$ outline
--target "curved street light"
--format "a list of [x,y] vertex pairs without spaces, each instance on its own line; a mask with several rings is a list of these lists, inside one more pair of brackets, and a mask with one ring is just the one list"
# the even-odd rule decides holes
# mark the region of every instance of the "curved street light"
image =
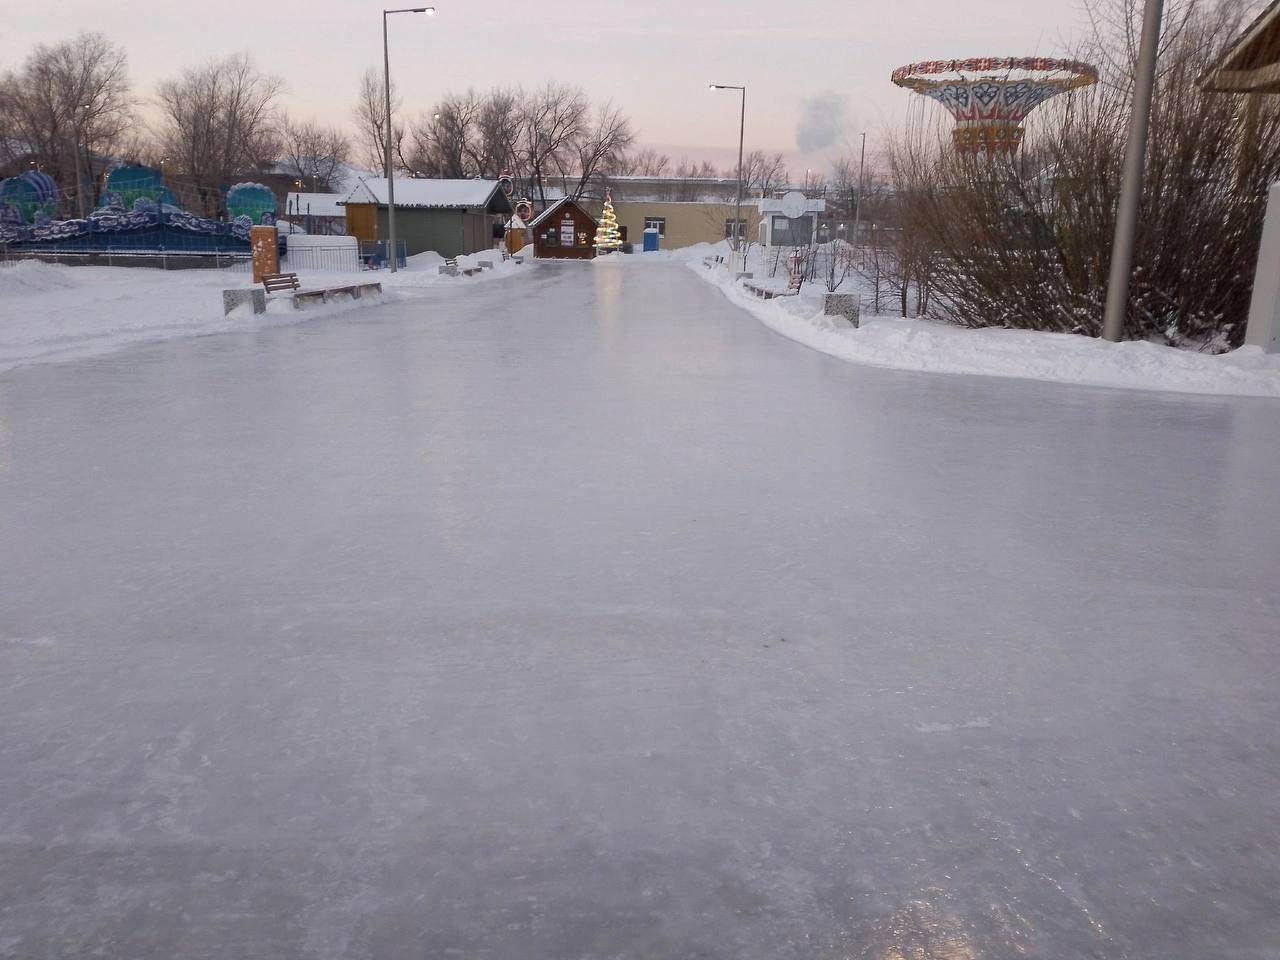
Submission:
[[419,13],[433,16],[436,12],[434,7],[419,8],[383,9],[382,14],[383,21],[385,117],[386,124],[385,135],[385,169],[388,185],[388,257],[392,274],[398,271],[398,252],[396,248],[395,223],[394,176],[392,158],[392,143],[393,131],[390,86],[388,31],[387,20],[389,15],[404,13]]
[[[745,128],[745,104],[746,86],[728,85],[712,83],[708,86],[710,91],[725,90],[735,90],[741,92],[740,141],[739,146],[737,195],[735,207],[732,248],[736,254],[740,248],[740,234],[744,232],[741,219],[741,208],[743,197],[743,151]],[[742,270],[746,269],[744,258]]]

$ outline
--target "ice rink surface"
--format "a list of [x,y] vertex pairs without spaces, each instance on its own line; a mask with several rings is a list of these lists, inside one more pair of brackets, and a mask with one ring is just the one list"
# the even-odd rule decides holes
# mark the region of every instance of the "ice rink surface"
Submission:
[[302,960],[999,960],[1012,959],[1277,960],[1280,948],[1280,404],[885,371],[834,360],[772,334],[680,265],[545,265],[532,279],[444,289],[427,300],[253,333],[187,339],[0,374],[0,958]]

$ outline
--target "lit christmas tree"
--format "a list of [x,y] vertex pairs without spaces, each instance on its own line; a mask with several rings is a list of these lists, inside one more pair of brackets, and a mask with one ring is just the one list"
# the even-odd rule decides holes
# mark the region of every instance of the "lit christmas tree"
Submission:
[[620,248],[622,243],[617,222],[612,203],[611,194],[607,193],[600,222],[594,244],[599,252],[611,252]]

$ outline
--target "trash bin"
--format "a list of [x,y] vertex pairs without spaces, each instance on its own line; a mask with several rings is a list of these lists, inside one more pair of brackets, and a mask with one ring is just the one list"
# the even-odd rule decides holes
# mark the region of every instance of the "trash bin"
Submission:
[[643,234],[643,252],[657,252],[659,249],[659,230],[656,228],[647,228]]

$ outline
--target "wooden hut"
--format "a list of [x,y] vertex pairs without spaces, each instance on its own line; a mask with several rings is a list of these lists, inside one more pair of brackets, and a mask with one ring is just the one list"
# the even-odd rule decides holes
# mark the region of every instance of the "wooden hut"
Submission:
[[572,198],[564,198],[554,203],[530,222],[536,257],[550,259],[592,259],[597,255],[594,244],[598,223],[584,207]]
[[[397,178],[395,184],[397,241],[403,243],[409,256],[430,250],[448,258],[491,250],[495,244],[495,228],[500,239],[502,221],[512,213],[511,205],[496,180],[434,179]],[[340,204],[345,208],[348,233],[362,242],[385,239],[388,234],[388,184],[385,178],[364,178],[359,181]]]

